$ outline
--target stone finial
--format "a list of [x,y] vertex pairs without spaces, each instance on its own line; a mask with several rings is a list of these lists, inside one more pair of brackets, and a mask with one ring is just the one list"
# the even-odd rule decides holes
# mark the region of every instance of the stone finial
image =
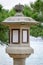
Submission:
[[15,8],[16,12],[20,12],[23,11],[24,6],[20,4],[18,5],[16,5]]

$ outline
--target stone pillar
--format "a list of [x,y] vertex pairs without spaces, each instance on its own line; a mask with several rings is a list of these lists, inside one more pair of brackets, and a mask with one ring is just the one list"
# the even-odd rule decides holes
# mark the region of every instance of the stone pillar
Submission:
[[13,59],[13,65],[25,65],[25,59],[23,58],[24,59],[18,58],[20,59],[16,58],[18,59]]

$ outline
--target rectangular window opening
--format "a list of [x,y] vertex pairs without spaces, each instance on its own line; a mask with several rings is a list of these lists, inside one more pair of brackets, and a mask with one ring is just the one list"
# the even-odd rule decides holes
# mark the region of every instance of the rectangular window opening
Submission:
[[28,29],[23,29],[22,32],[22,43],[28,43]]
[[20,30],[18,29],[12,29],[11,39],[12,43],[20,43]]

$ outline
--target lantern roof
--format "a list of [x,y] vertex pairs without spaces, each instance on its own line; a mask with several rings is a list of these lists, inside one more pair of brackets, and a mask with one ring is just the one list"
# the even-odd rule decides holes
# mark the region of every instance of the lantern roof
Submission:
[[23,10],[23,5],[19,5],[21,4],[15,6],[15,10],[18,12],[14,15],[16,16],[13,16],[9,17],[2,22],[3,23],[10,24],[15,23],[13,24],[17,23],[24,24],[25,23],[29,24],[30,23],[36,24],[39,23],[30,17],[27,17],[23,15],[24,14],[20,12]]
[[16,15],[15,16],[9,17],[2,22],[7,23],[24,23],[22,22],[27,23],[39,23],[30,17],[27,17],[25,16],[21,13],[16,13]]

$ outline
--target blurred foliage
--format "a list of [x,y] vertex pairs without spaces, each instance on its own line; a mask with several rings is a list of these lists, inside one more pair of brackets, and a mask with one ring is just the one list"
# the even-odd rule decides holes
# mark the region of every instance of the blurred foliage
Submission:
[[8,34],[9,28],[6,26],[0,24],[0,40],[3,42],[7,42],[8,40]]
[[42,27],[39,23],[39,25],[31,26],[30,33],[31,35],[36,37],[40,36],[43,37],[43,25]]
[[32,9],[33,12],[32,17],[33,18],[38,21],[43,22],[43,0],[35,0],[37,1],[33,4],[32,2],[30,5]]
[[32,11],[30,7],[26,5],[25,4],[23,11],[23,13],[26,17],[27,16],[31,17],[32,13]]
[[[32,13],[31,17],[37,21],[40,21],[38,22],[43,23],[43,0],[35,0],[37,1],[33,4],[32,2],[30,5],[33,13]],[[30,30],[31,34],[32,35],[37,37],[38,36],[39,36],[43,37],[43,25],[42,27],[40,23],[39,25],[33,26],[31,28],[31,32]]]
[[[26,16],[31,17],[37,21],[41,23],[42,22],[43,24],[43,0],[36,0],[33,4],[31,1],[30,6],[26,5],[24,5],[23,15],[24,14]],[[1,22],[7,18],[7,17],[14,16],[16,12],[13,7],[10,11],[8,10],[3,9],[3,7],[0,3],[0,22]],[[37,25],[31,26],[30,31],[30,33],[31,35],[36,37],[39,36],[43,37],[43,25],[42,27],[40,23],[39,25]],[[8,38],[9,40],[8,35],[9,30],[8,27],[5,26],[0,24],[0,40],[4,42],[8,42]]]
[[4,6],[0,5],[0,22],[1,22],[6,18],[8,17],[8,12],[10,11],[3,9],[3,7]]
[[[0,40],[3,42],[7,42],[8,39],[7,34],[8,27],[5,26],[0,24]],[[10,11],[3,9],[3,7],[0,3],[0,22],[1,22],[7,18],[8,16],[8,12]]]
[[[23,14],[26,16],[31,17],[40,23],[42,23],[43,23],[43,0],[36,0],[33,4],[31,1],[30,6],[26,5],[24,7]],[[32,26],[31,26],[30,30],[30,34],[33,36],[39,37],[37,36],[39,36],[43,37],[43,26],[41,26],[41,24],[38,25]]]
[[10,10],[8,14],[10,16],[14,16],[16,12],[14,9],[14,8]]

